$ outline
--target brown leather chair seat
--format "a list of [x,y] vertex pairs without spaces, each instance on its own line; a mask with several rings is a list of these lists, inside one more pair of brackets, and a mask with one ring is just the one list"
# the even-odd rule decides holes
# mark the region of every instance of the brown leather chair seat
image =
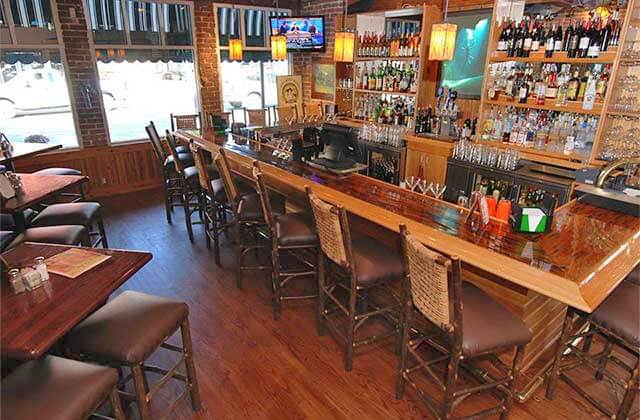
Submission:
[[171,334],[175,331],[188,316],[188,307],[186,303],[133,291],[126,291],[99,309],[74,328],[67,337],[66,343],[74,354],[85,354],[100,360],[117,362],[138,363],[144,361]]
[[463,315],[462,336],[462,352],[465,357],[471,357],[502,348],[510,348],[527,343],[532,339],[532,334],[528,327],[518,318],[508,310],[495,301],[480,289],[468,282],[463,282],[462,289],[462,311]]
[[[194,166],[194,159],[192,154],[187,152],[185,153],[178,152],[178,156],[184,167]],[[164,162],[164,166],[174,168],[174,159],[173,155],[169,154],[166,158]]]
[[24,232],[16,236],[12,243],[8,247],[13,247],[24,242],[28,242],[47,243],[73,246],[82,244],[88,246],[88,235],[85,227],[78,225],[58,225],[56,226],[37,227],[29,228]]
[[86,226],[91,224],[99,214],[101,207],[99,203],[91,202],[82,202],[80,203],[68,203],[54,204],[47,207],[34,218],[31,225],[35,227],[61,225],[82,225]]
[[302,213],[285,213],[285,214],[274,216],[275,222],[276,235],[280,246],[312,246],[318,244],[318,237],[313,226],[313,223],[309,215]]
[[375,239],[365,236],[358,236],[352,239],[352,245],[353,259],[356,271],[355,274],[358,287],[367,288],[381,283],[399,281],[404,275],[404,270],[401,255],[397,251],[386,246]]
[[86,419],[95,411],[108,396],[118,381],[118,371],[112,368],[51,356],[46,356],[42,358],[22,364],[2,380],[1,409],[2,419],[28,420],[45,419],[68,420]]
[[[241,197],[238,204],[238,214],[241,221],[264,221],[260,198],[258,194],[254,192],[255,193],[246,194]],[[274,193],[269,195],[269,197],[274,216],[284,214],[285,212],[285,201],[283,196],[279,194]]]
[[640,346],[640,286],[632,281],[624,281],[604,300],[592,314],[592,318],[597,324],[601,325],[630,343],[636,346]]
[[54,167],[52,168],[48,168],[40,170],[33,172],[34,175],[71,175],[78,176],[82,175],[81,171],[75,169],[67,168]]

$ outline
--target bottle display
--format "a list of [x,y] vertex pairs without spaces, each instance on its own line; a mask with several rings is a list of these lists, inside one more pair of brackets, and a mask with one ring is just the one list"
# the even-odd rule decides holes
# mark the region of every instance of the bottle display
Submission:
[[391,94],[364,94],[356,97],[355,102],[354,118],[365,121],[381,124],[388,124],[404,126],[411,126],[415,107],[415,98],[404,96],[398,96]]
[[372,62],[361,62],[356,65],[356,89],[388,92],[411,93],[417,93],[418,62],[394,62],[393,60],[381,61],[376,60]]
[[[458,95],[457,91],[440,87],[437,92],[437,100],[435,108],[419,109],[416,118],[415,133],[418,134],[426,133],[447,136],[458,137],[462,127],[461,128],[457,121],[460,113],[460,109],[456,101]],[[468,126],[471,131],[471,121]]]
[[415,32],[403,32],[405,33],[396,32],[388,34],[382,33],[366,32],[358,35],[358,40],[357,57],[416,57],[420,55],[421,34],[419,29]]

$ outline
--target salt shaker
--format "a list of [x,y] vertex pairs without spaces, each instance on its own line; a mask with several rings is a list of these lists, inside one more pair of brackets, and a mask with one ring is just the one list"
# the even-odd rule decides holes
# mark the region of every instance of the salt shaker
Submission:
[[31,291],[41,286],[42,284],[42,280],[41,276],[39,272],[31,268],[24,268],[21,272],[24,283],[27,289]]
[[17,294],[21,293],[25,291],[25,286],[22,278],[20,274],[20,269],[12,269],[8,271],[9,283],[11,284],[13,291]]
[[33,268],[40,273],[42,281],[48,281],[49,279],[49,275],[45,261],[44,257],[40,256],[41,257],[36,257],[34,260],[34,264]]

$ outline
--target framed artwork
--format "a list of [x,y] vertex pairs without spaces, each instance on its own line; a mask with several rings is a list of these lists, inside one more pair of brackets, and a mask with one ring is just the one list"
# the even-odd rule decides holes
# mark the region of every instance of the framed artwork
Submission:
[[333,101],[335,94],[335,81],[336,73],[335,64],[333,61],[324,59],[316,59],[314,58],[312,62],[312,81],[311,98],[319,100]]
[[288,75],[284,76],[276,76],[278,107],[296,105],[299,114],[301,115],[302,111],[303,96],[302,81],[302,77],[299,75]]

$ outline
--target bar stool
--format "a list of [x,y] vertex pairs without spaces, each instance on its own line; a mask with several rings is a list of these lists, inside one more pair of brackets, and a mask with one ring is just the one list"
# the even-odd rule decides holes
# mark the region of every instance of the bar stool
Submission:
[[[34,175],[45,175],[80,176],[82,175],[81,171],[71,168],[55,167],[38,170],[32,173]],[[78,193],[64,192],[57,195],[60,197],[64,197],[70,199],[70,202],[76,202],[83,201],[85,197],[84,189],[82,183],[78,187]]]
[[0,397],[1,417],[5,419],[35,420],[40,419],[72,420],[87,419],[109,398],[115,419],[125,420],[116,386],[118,382],[118,374],[115,369],[54,356],[45,356],[40,359],[26,362],[18,367],[2,380]]
[[[345,209],[341,206],[328,203],[320,199],[307,187],[306,189],[312,211],[321,250],[318,263],[319,298],[318,313],[318,333],[323,336],[325,324],[340,336],[345,338],[345,356],[344,367],[346,371],[351,371],[354,349],[393,336],[397,338],[396,346],[399,347],[399,325],[400,305],[389,286],[400,281],[403,276],[402,260],[398,252],[369,237],[363,236],[352,238]],[[381,315],[392,322],[391,330],[374,335],[356,339],[357,332],[367,321]],[[385,289],[393,302],[381,306],[371,305],[367,297],[377,289]],[[340,330],[331,317],[334,313],[346,316],[348,325],[346,333]],[[346,292],[349,300],[345,303],[340,300],[340,292]],[[334,311],[328,311],[328,301],[336,306]]]
[[[171,131],[173,132],[178,129],[193,130],[200,130],[201,113],[191,114],[183,114],[179,115],[171,113],[170,115],[171,123]],[[186,151],[186,148],[182,150]]]
[[[396,398],[402,399],[406,382],[412,386],[420,400],[424,402],[437,418],[452,419],[454,408],[467,397],[478,393],[502,391],[503,396],[497,405],[464,418],[477,418],[499,413],[502,419],[508,418],[513,402],[514,388],[519,372],[519,363],[526,345],[532,338],[531,332],[523,322],[472,284],[462,281],[460,259],[454,256],[449,258],[428,248],[408,233],[405,226],[401,224],[400,229],[406,275],[403,282],[402,348],[398,372]],[[457,386],[460,367],[482,357],[489,360],[503,376],[487,375],[480,385],[464,388]],[[437,402],[420,389],[420,382],[414,379],[419,373],[423,374],[444,393],[442,402]],[[516,352],[511,367],[506,366],[496,355],[516,348]],[[419,351],[425,344],[442,355],[427,361]],[[432,330],[416,329],[411,322],[414,314],[427,321]],[[434,370],[436,363],[446,362],[444,381]],[[410,339],[410,329],[418,332]]]
[[[170,404],[165,419],[175,409],[180,401],[190,394],[193,409],[197,411],[201,405],[193,358],[187,304],[166,298],[130,291],[125,291],[85,319],[70,332],[65,340],[65,344],[71,355],[119,367],[129,367],[133,373],[121,379],[121,387],[133,378],[135,395],[121,391],[123,397],[137,401],[141,420],[151,419],[150,402],[162,387],[172,378],[185,383],[185,391]],[[160,347],[179,354],[180,358],[174,366],[168,369],[145,364],[145,360]],[[163,375],[149,390],[144,372],[152,372]],[[182,339],[182,347],[170,344],[166,341],[180,328]],[[183,362],[186,368],[186,376],[177,370]]]
[[289,105],[287,106],[280,106],[276,108],[277,114],[277,125],[290,125],[297,122],[299,119],[298,113],[298,109],[296,105]]
[[[568,309],[563,326],[561,337],[558,342],[555,358],[549,376],[546,393],[547,399],[551,399],[558,376],[596,408],[609,418],[619,420],[637,417],[629,412],[640,388],[639,380],[640,348],[640,285],[630,277],[619,285],[598,307],[593,313],[588,314],[573,308]],[[617,407],[613,410],[605,406],[603,402],[583,389],[564,372],[586,365],[595,370],[595,379],[599,381],[605,378],[615,386],[625,391],[622,399]],[[590,353],[591,341],[594,336],[599,336],[605,339],[604,350],[595,354]],[[629,374],[627,378],[622,379],[606,368],[610,361]],[[631,365],[612,354],[614,347],[627,353],[633,361]],[[574,324],[587,322],[587,329],[581,328],[574,334]],[[575,343],[580,337],[586,341],[584,346],[581,350]],[[571,351],[567,356],[567,350]]]
[[[218,154],[214,157],[214,161],[221,177],[229,204],[233,213],[232,223],[235,234],[236,276],[236,284],[238,288],[242,288],[242,271],[251,270],[272,269],[270,265],[243,265],[243,261],[249,252],[267,248],[268,235],[265,231],[265,224],[259,195],[248,187],[241,187],[246,183],[236,183],[231,173],[225,150],[221,148]],[[271,195],[271,201],[273,214],[285,214],[285,205],[283,197],[279,195]]]
[[[314,280],[317,272],[313,259],[317,260],[318,245],[319,245],[317,234],[315,233],[311,216],[303,213],[295,213],[273,214],[271,200],[263,178],[259,163],[255,160],[253,172],[257,187],[257,191],[260,198],[264,218],[270,232],[271,241],[272,271],[272,280],[274,317],[276,320],[280,318],[281,306],[283,300],[317,299],[318,294],[283,295],[282,289],[295,279],[312,277]],[[296,261],[296,265],[292,265],[289,261],[290,258]]]
[[[151,122],[145,128],[148,135],[162,175],[165,200],[165,206],[167,222],[172,224],[171,212],[172,214],[174,206],[182,205],[182,201],[179,197],[179,188],[175,187],[176,181],[174,159],[172,154],[167,155],[161,141],[154,124]],[[182,165],[187,167],[193,165],[193,156],[189,153],[184,153],[184,149],[180,146],[177,150],[178,154],[178,158]],[[175,197],[179,199],[178,204],[174,202]]]
[[[97,247],[100,243],[104,248],[108,248],[107,237],[101,213],[101,204],[94,202],[83,202],[81,203],[62,203],[49,205],[34,218],[31,223],[31,227],[41,227],[67,225],[79,225],[85,227],[90,237],[97,237],[96,241],[91,243],[91,247]],[[97,232],[91,230],[94,224],[97,225]]]
[[82,245],[80,246],[91,247],[91,242],[87,231],[84,226],[76,225],[56,225],[58,226],[38,227],[29,228],[21,233],[10,231],[3,231],[0,233],[2,240],[2,250],[12,248],[24,242],[47,243],[74,246]]
[[232,224],[227,223],[226,216],[227,212],[232,210],[229,206],[222,179],[218,178],[212,180],[209,169],[205,163],[206,159],[205,150],[194,144],[190,145],[197,171],[200,184],[200,208],[202,209],[205,234],[207,248],[210,249],[212,239],[214,243],[214,255],[216,264],[220,267],[220,251],[219,246],[220,234]]

